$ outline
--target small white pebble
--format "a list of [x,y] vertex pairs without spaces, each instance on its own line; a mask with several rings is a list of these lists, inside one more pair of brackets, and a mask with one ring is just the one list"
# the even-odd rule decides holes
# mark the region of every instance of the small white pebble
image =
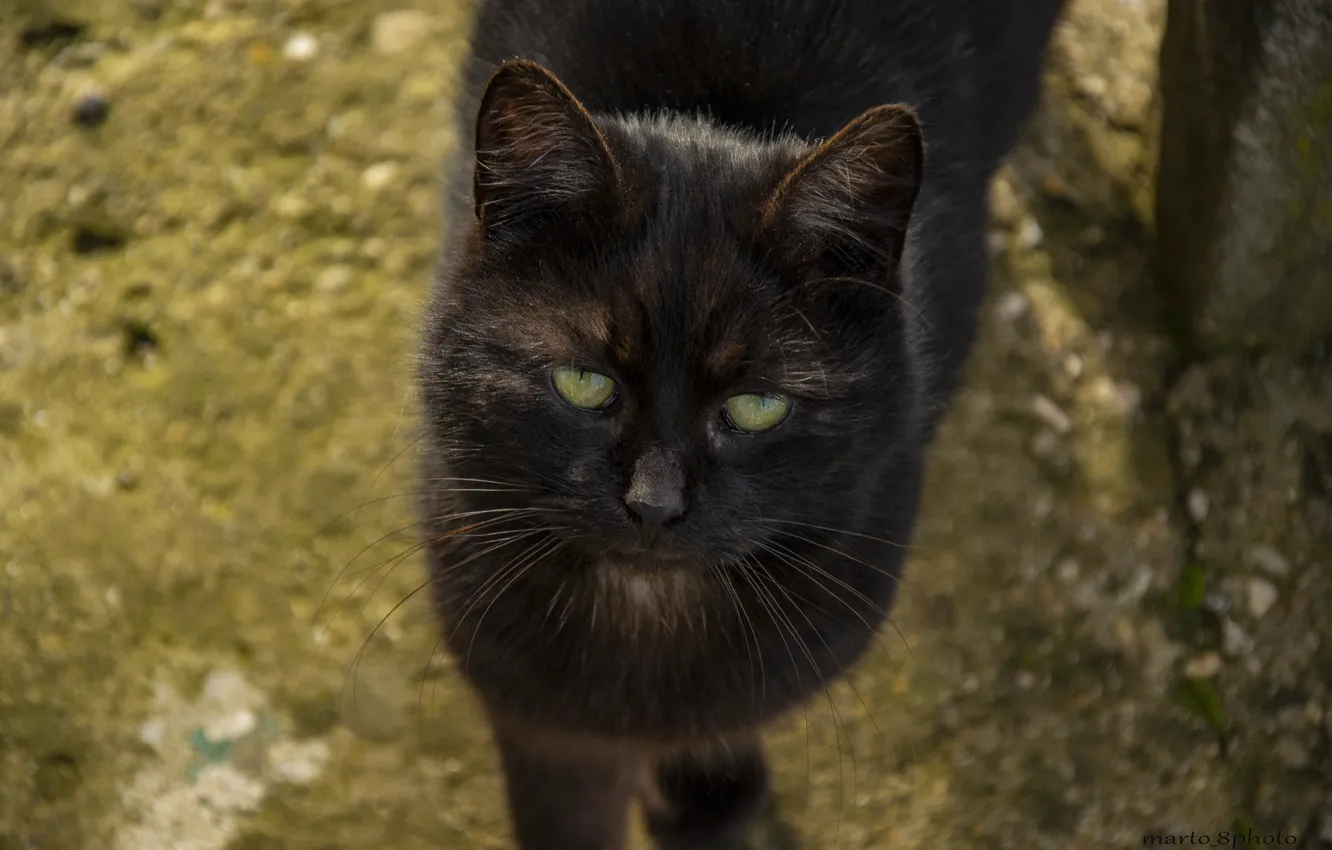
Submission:
[[360,251],[363,256],[368,259],[377,261],[383,259],[386,255],[389,249],[387,241],[380,237],[372,237],[364,242],[360,247]]
[[103,476],[91,476],[84,479],[84,485],[86,490],[92,495],[101,498],[105,498],[111,495],[115,490],[115,482],[112,476],[107,475]]
[[1278,593],[1276,588],[1271,582],[1261,578],[1251,578],[1247,585],[1247,598],[1249,611],[1256,618],[1262,618],[1272,607],[1276,601]]
[[1117,398],[1122,414],[1131,415],[1137,413],[1141,406],[1143,394],[1141,388],[1132,382],[1123,381],[1116,383]]
[[307,214],[310,210],[310,204],[300,197],[293,194],[284,194],[279,196],[271,202],[270,206],[278,216],[287,219],[297,219]]
[[1268,544],[1259,544],[1250,550],[1250,560],[1260,569],[1274,576],[1286,576],[1290,570],[1290,563],[1278,550]]
[[1117,404],[1118,400],[1116,388],[1113,379],[1103,375],[1093,379],[1089,387],[1091,395],[1099,405],[1109,406]]
[[1064,411],[1050,399],[1042,395],[1037,395],[1032,399],[1031,406],[1032,413],[1060,434],[1068,434],[1072,428],[1072,421]]
[[1030,300],[1020,291],[1009,291],[1000,296],[997,300],[995,306],[995,315],[1001,320],[1007,322],[1015,321],[1027,313],[1030,307]]
[[394,55],[406,52],[416,45],[424,38],[429,35],[433,27],[433,20],[427,13],[415,10],[394,10],[379,14],[372,23],[371,34],[371,44],[376,53],[383,55]]
[[281,741],[274,744],[267,753],[268,765],[276,781],[296,784],[308,784],[319,776],[330,755],[329,747],[324,741],[317,739],[303,742]]
[[1107,90],[1107,83],[1104,78],[1094,75],[1089,75],[1079,79],[1077,82],[1079,87],[1085,95],[1097,99],[1104,96]]
[[1104,601],[1095,581],[1090,578],[1075,585],[1071,594],[1071,602],[1077,607],[1087,611],[1091,611],[1099,608],[1103,605]]
[[1240,624],[1231,619],[1225,618],[1222,624],[1222,648],[1226,655],[1236,657],[1248,654],[1253,648],[1253,641]]
[[1060,443],[1058,435],[1049,428],[1041,428],[1033,438],[1030,445],[1032,453],[1038,458],[1049,459],[1055,456],[1059,449]]
[[338,292],[346,288],[353,281],[354,273],[350,267],[343,265],[333,265],[322,270],[315,279],[315,289],[320,292],[330,294]]
[[1076,379],[1083,373],[1084,365],[1082,358],[1074,353],[1070,353],[1064,358],[1063,365],[1066,374],[1071,378]]
[[395,179],[399,171],[399,166],[393,162],[380,162],[371,166],[364,171],[361,178],[362,185],[369,191],[376,192],[390,185]]
[[1198,679],[1210,678],[1218,673],[1222,666],[1222,660],[1216,652],[1207,652],[1190,660],[1186,665],[1185,673],[1189,678]]
[[214,718],[204,725],[204,733],[210,741],[216,741],[237,740],[244,737],[257,727],[257,719],[254,713],[246,709],[222,715]]
[[166,726],[164,721],[160,719],[153,719],[142,724],[139,730],[139,739],[144,743],[155,750],[160,750],[165,738]]
[[229,765],[219,764],[205,766],[200,772],[193,787],[193,795],[205,809],[217,812],[252,812],[257,810],[264,795],[264,788],[262,784]]
[[283,56],[292,61],[303,62],[314,58],[318,51],[319,47],[317,39],[308,33],[296,33],[287,40],[283,48]]
[[1071,584],[1077,580],[1080,570],[1078,562],[1075,559],[1067,558],[1060,561],[1055,570],[1057,577],[1063,582],[1067,584]]
[[1209,511],[1209,500],[1207,494],[1202,490],[1195,488],[1188,493],[1186,504],[1187,510],[1190,517],[1193,521],[1199,523],[1205,520]]
[[1029,250],[1037,248],[1043,242],[1044,236],[1043,230],[1035,219],[1029,218],[1024,223],[1018,237],[1023,247]]
[[1124,607],[1130,607],[1137,604],[1151,588],[1152,582],[1152,574],[1150,568],[1141,564],[1132,579],[1117,597],[1117,603]]
[[1029,690],[1035,685],[1036,681],[1035,675],[1029,671],[1023,670],[1016,673],[1015,682],[1017,687],[1023,690]]
[[262,695],[248,682],[240,671],[232,668],[217,668],[210,672],[206,678],[202,690],[201,700],[212,705],[219,712],[236,711],[259,706],[263,700]]

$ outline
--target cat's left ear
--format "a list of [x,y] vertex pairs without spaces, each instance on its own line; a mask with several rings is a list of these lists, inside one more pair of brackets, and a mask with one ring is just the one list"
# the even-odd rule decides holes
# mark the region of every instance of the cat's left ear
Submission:
[[893,267],[901,260],[909,223],[924,174],[924,146],[920,124],[914,112],[906,106],[889,105],[872,108],[853,120],[811,152],[784,176],[763,207],[763,230],[790,261],[800,264],[826,263],[839,272],[862,273]]
[[474,211],[485,233],[498,228],[513,232],[548,222],[597,213],[601,205],[612,200],[620,180],[619,167],[587,110],[554,74],[537,64],[526,60],[512,60],[502,64],[491,79],[481,99],[475,130]]

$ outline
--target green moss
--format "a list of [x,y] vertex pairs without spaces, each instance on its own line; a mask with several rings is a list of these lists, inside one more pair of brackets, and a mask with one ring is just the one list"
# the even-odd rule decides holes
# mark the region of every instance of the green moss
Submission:
[[1232,833],[1239,835],[1248,835],[1252,832],[1256,831],[1255,822],[1251,815],[1245,812],[1241,812],[1235,816],[1230,826]]
[[1180,684],[1178,692],[1178,697],[1181,705],[1194,716],[1206,723],[1208,727],[1219,734],[1223,732],[1225,723],[1220,698],[1212,682],[1204,679],[1184,678]]
[[1186,612],[1196,611],[1203,603],[1206,593],[1205,577],[1202,568],[1195,564],[1187,566],[1182,573],[1179,587],[1178,602],[1180,608]]

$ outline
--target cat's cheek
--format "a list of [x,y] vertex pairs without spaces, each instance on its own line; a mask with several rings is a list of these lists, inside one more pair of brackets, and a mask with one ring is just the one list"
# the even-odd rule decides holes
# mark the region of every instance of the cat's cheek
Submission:
[[569,481],[580,488],[590,488],[598,479],[600,471],[597,459],[589,456],[576,457],[566,468],[566,476]]

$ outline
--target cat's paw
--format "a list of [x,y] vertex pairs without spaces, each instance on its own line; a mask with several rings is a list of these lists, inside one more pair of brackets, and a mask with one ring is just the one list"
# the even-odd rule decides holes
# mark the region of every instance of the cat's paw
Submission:
[[770,801],[768,773],[761,755],[756,752],[748,752],[722,763],[705,765],[689,759],[671,760],[659,766],[656,776],[663,807],[646,811],[646,824],[649,834],[661,850],[741,850],[753,822]]

